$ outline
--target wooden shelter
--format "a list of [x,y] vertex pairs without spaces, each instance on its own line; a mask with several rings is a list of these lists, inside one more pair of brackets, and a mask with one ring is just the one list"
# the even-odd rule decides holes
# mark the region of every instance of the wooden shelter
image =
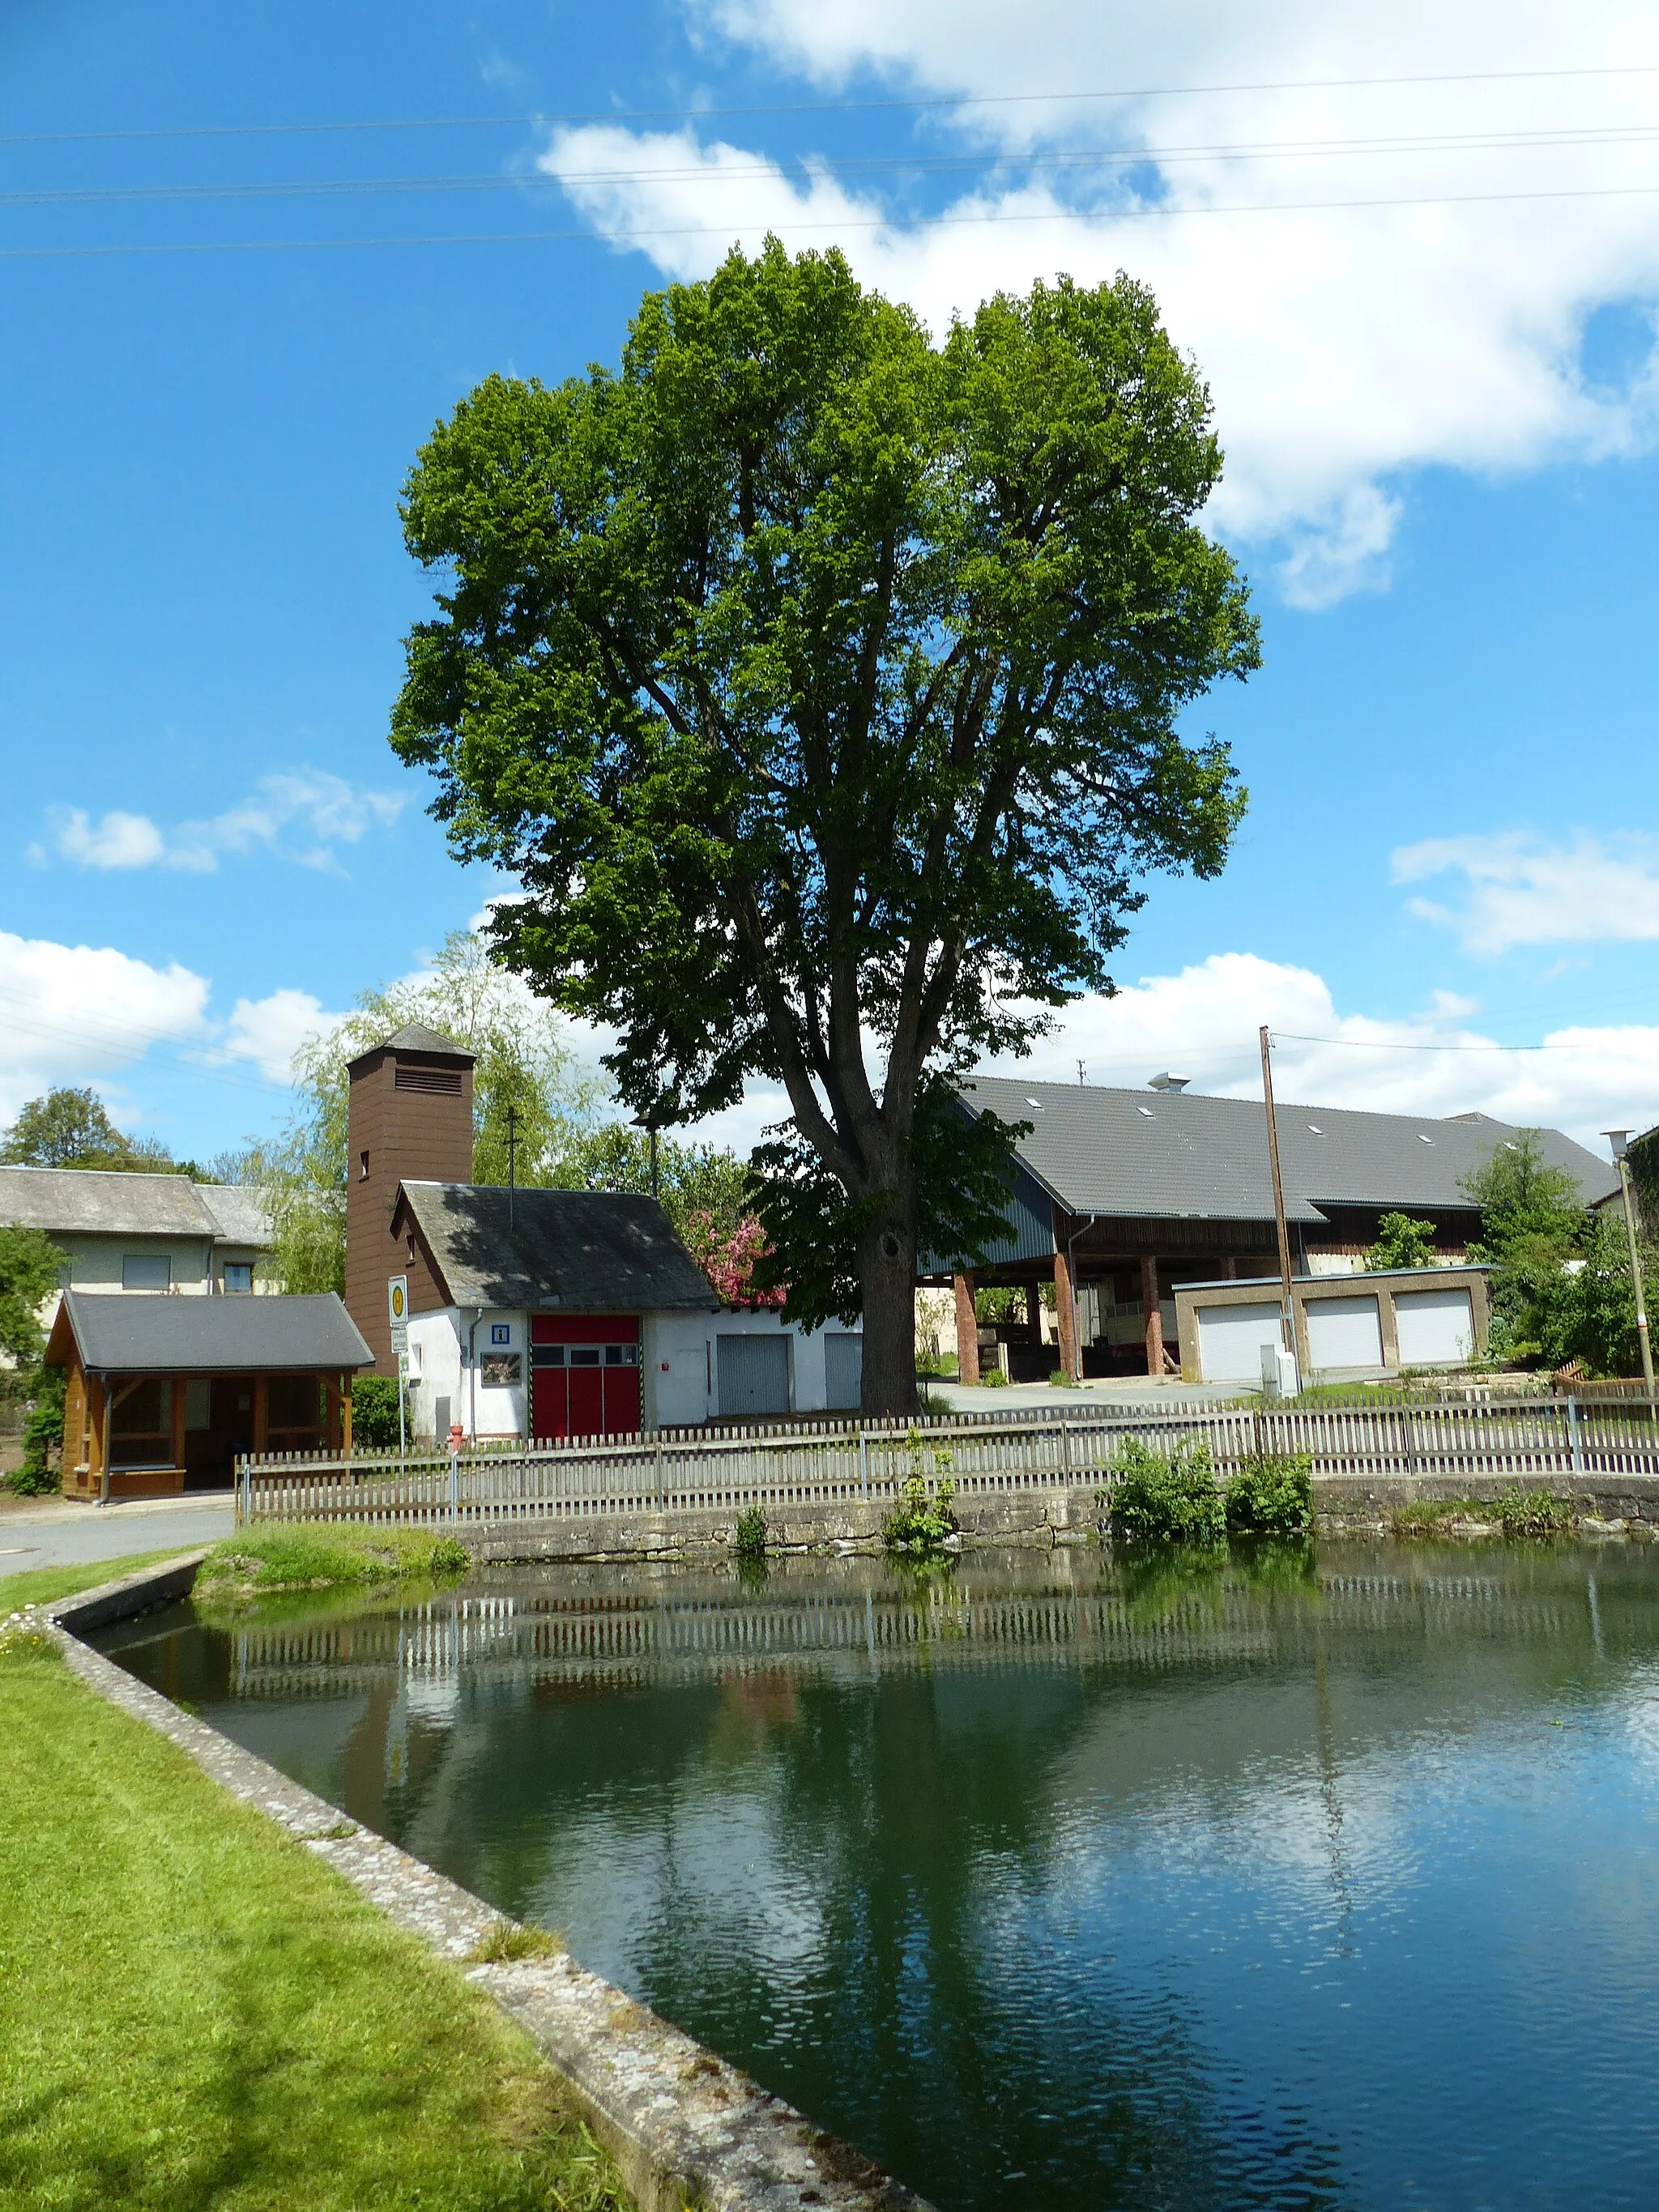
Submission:
[[65,1495],[92,1499],[152,1496],[229,1486],[236,1457],[247,1452],[350,1451],[352,1383],[356,1372],[373,1365],[373,1355],[337,1295],[222,1297],[125,1297],[66,1291],[47,1344],[46,1364],[66,1370],[63,1483]]

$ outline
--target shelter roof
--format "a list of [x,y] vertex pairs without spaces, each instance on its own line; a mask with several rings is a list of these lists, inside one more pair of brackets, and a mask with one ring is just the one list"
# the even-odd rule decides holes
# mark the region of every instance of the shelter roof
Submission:
[[637,1312],[714,1307],[720,1301],[654,1199],[632,1194],[531,1188],[515,1191],[489,1185],[409,1182],[402,1185],[391,1226],[401,1234],[404,1216],[413,1220],[450,1304],[587,1312]]
[[[1264,1108],[1254,1100],[980,1077],[963,1085],[959,1096],[970,1111],[989,1110],[1006,1121],[1032,1125],[1016,1153],[1063,1208],[1073,1214],[1271,1220],[1273,1212]],[[1477,1113],[1442,1119],[1279,1103],[1275,1110],[1288,1218],[1312,1224],[1340,1207],[1474,1212],[1462,1181],[1517,1132],[1510,1126]],[[1595,1202],[1617,1185],[1616,1170],[1557,1130],[1541,1132],[1545,1158],[1574,1176],[1587,1203]]]
[[374,1358],[336,1293],[302,1295],[171,1296],[70,1291],[64,1292],[46,1350],[47,1364],[67,1365],[73,1350],[88,1370],[116,1374],[238,1372],[359,1369],[373,1365]]
[[272,1241],[268,1202],[263,1191],[228,1186],[198,1186],[182,1176],[85,1170],[0,1166],[0,1223],[38,1229],[48,1234],[187,1237],[265,1245]]

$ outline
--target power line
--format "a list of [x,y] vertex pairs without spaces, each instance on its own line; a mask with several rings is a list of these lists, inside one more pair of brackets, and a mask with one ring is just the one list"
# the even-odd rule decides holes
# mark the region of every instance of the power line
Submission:
[[[1589,149],[1651,144],[1659,140],[1659,125],[1575,130],[1164,146],[1141,145],[1018,154],[993,151],[945,155],[883,155],[814,163],[817,175],[851,179],[891,173],[948,175],[999,168],[1032,172],[1071,172],[1215,161],[1252,161]],[[226,199],[320,198],[683,182],[721,185],[774,179],[779,165],[764,156],[745,162],[682,167],[354,178],[33,188],[0,191],[0,206],[80,206],[150,202],[187,204]]]
[[1237,215],[1274,215],[1655,197],[1659,185],[1459,194],[1419,195],[1339,200],[1217,204],[1181,207],[1142,204],[1133,208],[1074,209],[1058,204],[1035,213],[980,213],[907,218],[886,216],[802,220],[775,211],[717,224],[652,225],[469,234],[392,234],[362,238],[222,240],[32,247],[0,247],[0,260],[304,251],[331,251],[404,246],[506,245],[573,242],[606,243],[660,238],[732,235],[734,224],[750,229],[757,219],[778,234],[845,233],[888,229],[908,234],[946,228],[1089,222],[1100,224]]
[[1287,92],[1406,88],[1446,85],[1625,79],[1659,75],[1659,64],[1519,70],[1450,72],[1383,76],[1247,82],[1242,83],[1064,90],[994,95],[970,94],[824,101],[548,111],[517,115],[353,119],[294,123],[190,125],[0,135],[0,145],[105,143],[190,138],[322,135],[476,128],[528,128],[550,125],[869,112],[916,112],[1170,98],[1228,96]]
[[1339,1048],[1388,1051],[1492,1053],[1584,1052],[1592,1049],[1606,1049],[1604,1045],[1554,1043],[1506,1044],[1493,1042],[1475,1043],[1412,1042],[1352,1038],[1320,1037],[1275,1030],[1271,1033],[1275,1042],[1299,1042]]

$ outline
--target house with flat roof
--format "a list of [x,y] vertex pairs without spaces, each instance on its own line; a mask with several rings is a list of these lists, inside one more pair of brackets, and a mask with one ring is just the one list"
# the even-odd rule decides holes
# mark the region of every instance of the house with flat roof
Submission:
[[[1176,1292],[1185,1285],[1276,1280],[1279,1268],[1265,1110],[1261,1102],[1192,1093],[1180,1077],[1159,1076],[1145,1091],[981,1077],[962,1085],[962,1110],[1030,1125],[1010,1158],[1009,1232],[976,1272],[931,1255],[920,1279],[955,1288],[962,1371],[977,1365],[972,1292],[980,1285],[1024,1286],[1028,1296],[1028,1327],[1013,1332],[1010,1364],[1047,1372],[1054,1358],[1041,1347],[1040,1285],[1052,1282],[1061,1365],[1070,1373],[1169,1372],[1178,1334]],[[1279,1103],[1276,1120],[1294,1273],[1310,1281],[1360,1272],[1383,1212],[1399,1211],[1432,1223],[1437,1257],[1447,1266],[1462,1261],[1479,1231],[1479,1212],[1463,1184],[1498,1146],[1516,1141],[1515,1128],[1477,1112],[1446,1119]],[[1589,1205],[1617,1189],[1617,1170],[1559,1131],[1542,1132],[1545,1158],[1572,1175]]]
[[117,1298],[70,1288],[64,1292],[47,1342],[45,1362],[66,1372],[62,1484],[66,1495],[88,1499],[164,1495],[189,1489],[228,1487],[237,1456],[252,1452],[349,1451],[352,1380],[374,1358],[336,1294],[240,1298]]
[[200,1294],[263,1292],[278,1289],[270,1267],[274,1233],[266,1194],[252,1187],[198,1184],[181,1176],[0,1165],[0,1224],[40,1229],[66,1255],[64,1285],[90,1292],[172,1291]]

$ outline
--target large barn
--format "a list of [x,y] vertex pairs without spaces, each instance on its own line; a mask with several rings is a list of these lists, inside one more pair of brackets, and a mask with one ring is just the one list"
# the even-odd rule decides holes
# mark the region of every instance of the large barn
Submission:
[[[1194,1094],[1179,1077],[1158,1076],[1143,1091],[980,1077],[960,1091],[963,1109],[1030,1126],[1011,1163],[1010,1234],[975,1272],[936,1255],[921,1280],[955,1289],[963,1379],[978,1379],[973,1293],[981,1285],[1022,1286],[1027,1292],[1027,1321],[1006,1333],[1015,1379],[1046,1372],[1056,1363],[1042,1342],[1042,1285],[1051,1283],[1060,1364],[1071,1374],[1163,1373],[1174,1367],[1177,1286],[1277,1277],[1277,1238],[1264,1109],[1260,1102]],[[1359,1271],[1382,1213],[1396,1210],[1433,1223],[1438,1258],[1459,1262],[1479,1232],[1479,1212],[1463,1184],[1499,1146],[1516,1141],[1515,1128],[1477,1112],[1442,1119],[1279,1103],[1276,1115],[1294,1272],[1310,1279]],[[1560,1132],[1542,1132],[1546,1159],[1572,1174],[1589,1204],[1617,1189],[1617,1170]]]

